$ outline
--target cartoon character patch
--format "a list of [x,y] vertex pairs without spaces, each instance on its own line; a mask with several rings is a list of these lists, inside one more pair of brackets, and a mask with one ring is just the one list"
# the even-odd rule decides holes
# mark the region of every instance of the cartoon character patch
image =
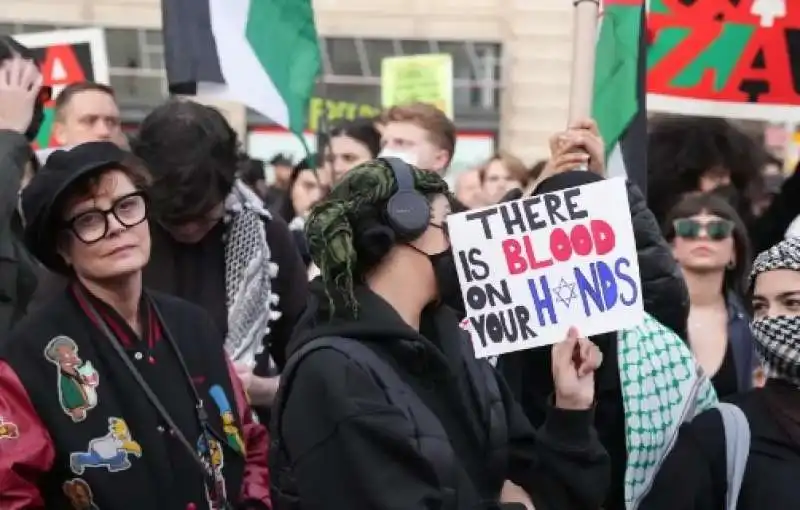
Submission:
[[58,367],[58,374],[57,385],[60,405],[66,414],[71,417],[72,421],[77,423],[85,420],[89,410],[93,409],[97,404],[97,388],[99,384],[99,374],[94,368],[91,362],[84,362],[78,355],[78,346],[72,339],[66,336],[57,336],[48,343],[44,352],[46,358]]
[[0,440],[9,439],[19,439],[19,429],[17,425],[11,422],[4,420],[2,416],[0,416]]
[[225,479],[223,474],[224,458],[222,447],[216,439],[209,437],[202,433],[198,441],[198,453],[204,463],[206,469],[213,480],[213,487],[206,486],[206,494],[209,504],[210,510],[220,510],[224,507],[217,506],[217,501],[226,501],[226,490]]
[[63,492],[70,502],[73,510],[100,510],[94,502],[94,498],[93,493],[86,481],[80,478],[75,478],[64,483],[62,487]]
[[222,387],[218,385],[214,385],[209,389],[209,393],[219,410],[223,426],[223,430],[227,440],[228,445],[235,451],[243,454],[245,451],[245,446],[239,429],[237,426],[231,405]]
[[109,420],[108,434],[99,438],[91,439],[86,452],[76,452],[70,454],[70,468],[76,475],[82,475],[86,468],[103,467],[110,472],[116,472],[128,469],[131,465],[128,455],[133,455],[139,459],[143,453],[140,445],[132,439],[129,428],[123,419],[112,417]]

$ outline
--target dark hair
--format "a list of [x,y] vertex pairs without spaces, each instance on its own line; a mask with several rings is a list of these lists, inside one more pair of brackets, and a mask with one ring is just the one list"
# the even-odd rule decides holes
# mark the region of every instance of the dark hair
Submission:
[[[401,239],[386,219],[386,205],[397,189],[396,178],[391,168],[381,160],[372,160],[357,166],[347,173],[326,198],[313,207],[305,226],[309,249],[312,259],[320,269],[323,283],[331,305],[331,315],[337,308],[356,313],[358,305],[354,295],[354,286],[363,281],[366,274],[377,266]],[[415,190],[426,196],[444,194],[452,204],[454,200],[445,181],[437,174],[413,168]]]
[[300,160],[293,168],[289,178],[284,197],[280,204],[279,213],[282,218],[288,223],[292,221],[297,216],[297,212],[294,207],[291,196],[293,188],[301,173],[305,171],[312,171],[316,177],[318,155],[313,153]]
[[[0,37],[0,64],[17,56],[33,62],[40,68],[41,63],[34,53],[28,48],[18,42],[14,38],[4,35]],[[25,135],[29,141],[33,141],[36,137],[44,119],[44,99],[40,96],[35,103],[32,118]]]
[[328,144],[331,138],[342,136],[347,136],[357,141],[365,146],[369,151],[372,158],[377,157],[381,149],[381,137],[380,133],[376,128],[373,121],[368,119],[358,119],[350,121],[346,121],[338,124],[332,128],[328,136]]
[[243,182],[251,186],[255,185],[259,181],[266,179],[263,160],[246,157],[243,157],[239,172],[240,177]]
[[135,153],[144,160],[154,177],[151,193],[154,214],[165,222],[178,224],[199,219],[223,202],[232,189],[240,163],[240,152],[236,133],[217,109],[190,101],[170,100],[152,111],[141,123],[140,130],[132,148]]
[[546,166],[549,160],[540,160],[535,163],[529,170],[529,182],[536,181],[540,177]]
[[64,110],[69,104],[75,96],[81,93],[92,91],[106,94],[113,99],[116,99],[114,91],[110,86],[94,82],[86,81],[68,84],[58,95],[55,100],[55,114],[57,118],[61,118]]
[[758,182],[765,157],[765,150],[745,133],[724,119],[715,118],[668,117],[654,121],[649,128],[648,139],[648,206],[658,219],[662,220],[670,208],[676,204],[684,193],[697,191],[701,177],[711,170],[720,169],[730,172],[731,183],[742,198],[746,199],[753,186]]
[[675,220],[694,216],[704,212],[730,221],[734,223],[733,237],[736,262],[734,268],[726,269],[723,283],[725,290],[730,290],[743,297],[746,286],[746,280],[749,274],[751,259],[751,250],[746,228],[742,220],[734,208],[725,200],[713,192],[709,193],[702,193],[696,192],[687,195],[670,210],[662,227],[666,240],[671,243],[676,235],[674,224]]

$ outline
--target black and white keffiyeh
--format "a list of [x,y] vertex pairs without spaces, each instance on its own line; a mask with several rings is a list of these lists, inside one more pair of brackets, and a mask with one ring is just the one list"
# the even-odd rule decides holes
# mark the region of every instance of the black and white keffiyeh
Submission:
[[[800,317],[784,316],[756,318],[752,322],[751,327],[756,343],[756,352],[762,361],[767,378],[783,380],[800,387]],[[758,255],[754,263],[750,278],[751,288],[758,274],[781,269],[800,271],[800,239],[790,237]]]
[[226,274],[226,295],[228,314],[228,331],[225,343],[225,348],[232,360],[254,366],[256,356],[263,351],[263,339],[270,333],[270,324],[281,316],[277,308],[279,298],[272,290],[272,279],[277,276],[279,268],[271,259],[271,254],[266,238],[265,220],[271,220],[271,214],[264,209],[262,200],[242,182],[237,180],[225,202],[227,230],[225,252]]

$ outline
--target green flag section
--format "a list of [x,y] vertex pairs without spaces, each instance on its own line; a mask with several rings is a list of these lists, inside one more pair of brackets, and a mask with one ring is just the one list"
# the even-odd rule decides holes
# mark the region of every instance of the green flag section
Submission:
[[308,107],[321,66],[318,39],[311,0],[162,0],[166,64],[170,88],[174,93],[203,95],[211,98],[242,103],[296,134],[302,133],[307,121]]
[[[640,116],[645,119],[644,84],[642,77],[644,58],[644,0],[604,0],[597,45],[592,114],[604,139],[608,171],[610,176],[627,175],[643,189],[646,183],[646,155],[644,147],[645,140],[638,140],[635,145],[625,143],[625,138],[630,135],[634,124],[641,133],[637,133],[637,140],[646,137],[646,124],[634,121]],[[627,154],[629,147],[633,152]]]

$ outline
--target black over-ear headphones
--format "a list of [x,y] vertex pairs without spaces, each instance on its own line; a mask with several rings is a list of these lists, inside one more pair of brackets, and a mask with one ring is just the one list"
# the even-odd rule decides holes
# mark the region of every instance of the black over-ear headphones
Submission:
[[407,241],[415,239],[422,235],[429,226],[431,213],[429,201],[414,188],[414,172],[410,165],[398,158],[391,157],[379,158],[390,167],[397,183],[397,190],[390,198],[386,207],[387,218],[393,230],[398,234],[400,238]]

